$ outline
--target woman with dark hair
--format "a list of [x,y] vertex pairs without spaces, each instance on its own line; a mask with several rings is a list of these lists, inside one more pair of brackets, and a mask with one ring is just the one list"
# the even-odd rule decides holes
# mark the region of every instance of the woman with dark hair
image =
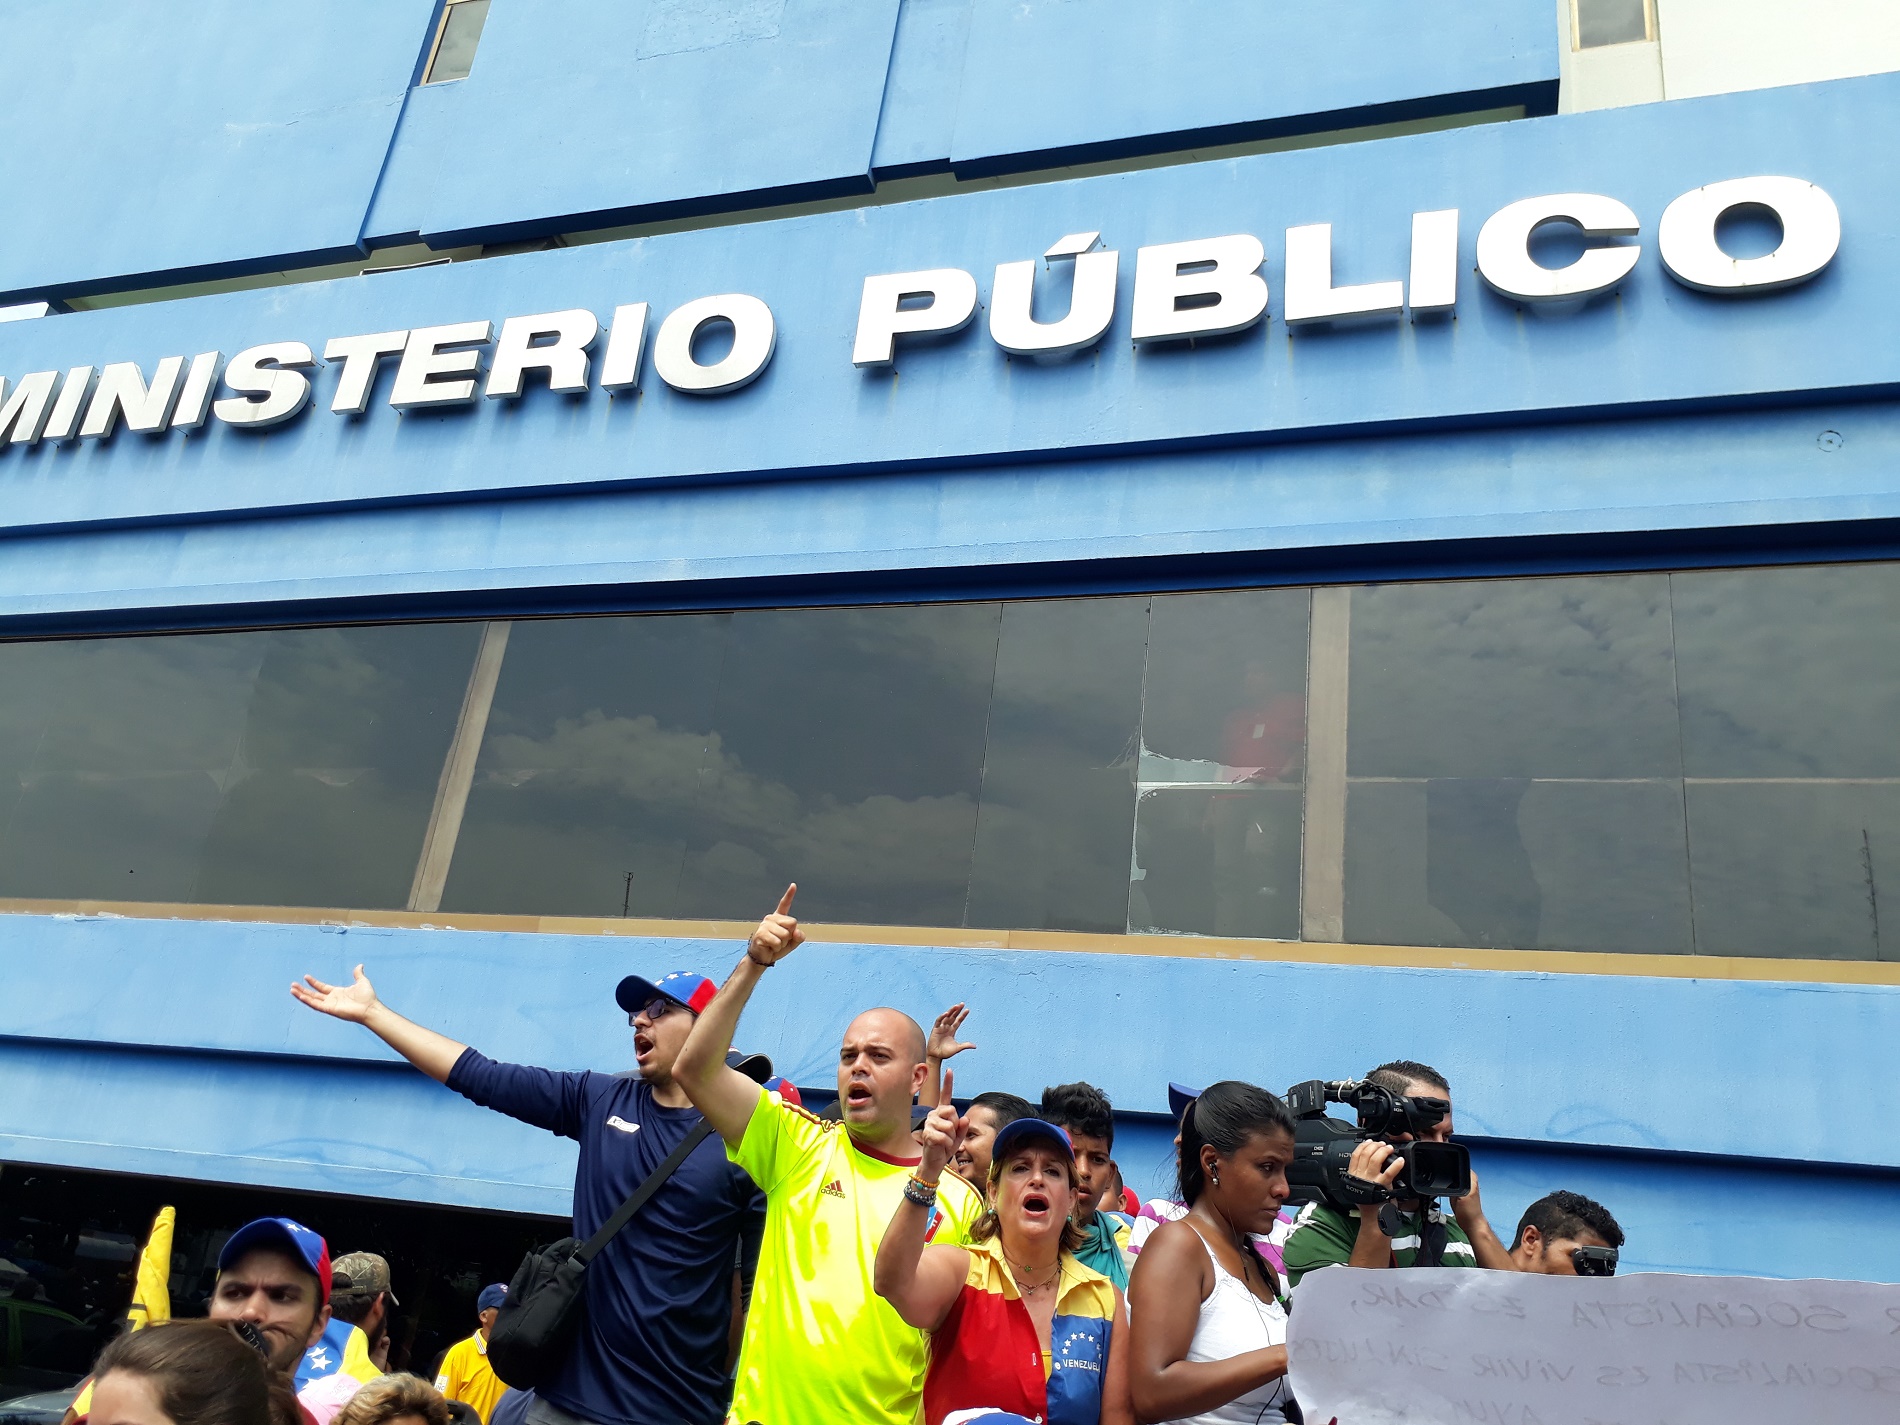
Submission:
[[1153,1231],[1136,1263],[1130,1288],[1132,1338],[1129,1371],[1133,1404],[1143,1420],[1192,1425],[1265,1425],[1299,1418],[1286,1383],[1286,1305],[1278,1273],[1252,1249],[1249,1234],[1268,1232],[1289,1192],[1285,1171],[1294,1154],[1293,1122],[1285,1104],[1274,1095],[1249,1084],[1228,1080],[1206,1089],[1183,1114],[1178,1190],[1187,1213]]
[[947,1075],[943,1104],[931,1113],[920,1133],[922,1157],[876,1253],[873,1286],[907,1324],[932,1334],[923,1392],[925,1425],[1037,1420],[1052,1425],[1134,1425],[1127,1380],[1126,1315],[1120,1294],[1106,1278],[1075,1258],[1080,1233],[1070,1220],[1077,1192],[1074,1150],[1062,1129],[1032,1117],[1007,1123],[995,1138],[988,1177],[990,1207],[971,1229],[969,1246],[930,1245],[936,1186],[966,1130],[951,1102]]
[[231,1324],[207,1321],[187,1321],[158,1324],[119,1337],[106,1347],[94,1369],[89,1425],[294,1425],[301,1419],[287,1378],[270,1372],[260,1346],[242,1338]]

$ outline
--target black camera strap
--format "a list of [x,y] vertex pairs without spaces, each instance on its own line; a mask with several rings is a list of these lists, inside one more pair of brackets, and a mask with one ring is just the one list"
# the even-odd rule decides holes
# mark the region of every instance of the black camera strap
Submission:
[[[1449,1238],[1449,1233],[1442,1214],[1436,1211],[1436,1200],[1423,1200],[1417,1212],[1416,1233],[1419,1242],[1412,1265],[1422,1267],[1441,1267]],[[1388,1238],[1397,1239],[1410,1234],[1412,1223],[1395,1201],[1388,1201],[1380,1209],[1380,1228]]]
[[591,1261],[665,1183],[687,1158],[714,1131],[711,1122],[702,1118],[661,1163],[652,1170],[612,1216],[574,1252],[574,1260],[584,1265]]

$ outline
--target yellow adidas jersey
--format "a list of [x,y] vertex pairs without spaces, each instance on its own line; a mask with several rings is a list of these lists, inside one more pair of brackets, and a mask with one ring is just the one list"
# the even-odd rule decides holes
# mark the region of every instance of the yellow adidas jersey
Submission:
[[[928,1348],[927,1335],[907,1325],[872,1289],[875,1254],[918,1159],[888,1156],[856,1144],[841,1124],[828,1122],[764,1093],[739,1146],[728,1154],[767,1194],[768,1207],[760,1260],[740,1357],[731,1420],[779,1425],[834,1421],[863,1425],[913,1425],[920,1408]],[[974,1190],[947,1171],[941,1181],[931,1240],[961,1245],[983,1207]],[[916,1151],[908,1137],[901,1147]]]

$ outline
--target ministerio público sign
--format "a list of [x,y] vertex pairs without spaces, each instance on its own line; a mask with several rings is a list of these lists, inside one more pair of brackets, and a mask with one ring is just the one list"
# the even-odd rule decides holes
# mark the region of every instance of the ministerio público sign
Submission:
[[[489,320],[335,337],[323,347],[322,362],[340,367],[329,410],[339,414],[364,414],[382,361],[397,363],[388,404],[401,413],[522,397],[533,372],[554,392],[634,392],[646,366],[673,391],[709,398],[744,388],[768,368],[778,340],[773,311],[758,297],[735,293],[689,300],[659,322],[648,352],[649,303],[617,305],[605,334],[595,313],[580,308],[504,319],[498,334]],[[136,362],[29,373],[11,384],[0,376],[0,442],[10,445],[109,439],[118,427],[149,435],[195,430],[211,421],[262,432],[297,418],[311,402],[316,353],[302,340],[253,345],[226,360],[216,351],[162,357],[149,378]],[[1683,194],[1665,208],[1654,236],[1659,259],[1673,280],[1706,293],[1738,296],[1789,288],[1815,277],[1831,263],[1840,245],[1839,208],[1819,186],[1791,177],[1759,176],[1714,183]],[[1571,192],[1513,201],[1483,222],[1476,241],[1476,271],[1494,293],[1523,305],[1579,304],[1617,289],[1641,262],[1640,223],[1630,207],[1610,196]],[[1286,229],[1280,318],[1292,329],[1449,315],[1459,300],[1460,211],[1449,209],[1413,213],[1407,278],[1335,287],[1330,223]],[[1140,247],[1135,254],[1130,337],[1141,346],[1244,332],[1270,316],[1263,242],[1243,233]],[[1070,308],[1059,320],[1040,321],[1031,313],[1037,259],[1001,263],[994,270],[989,306],[989,336],[1003,352],[1041,362],[1062,361],[1097,345],[1117,315],[1120,255],[1088,231],[1063,237],[1039,259],[1072,263]],[[856,368],[891,367],[902,340],[945,339],[971,326],[979,304],[976,277],[965,269],[945,268],[864,278],[852,356]],[[1718,242],[1718,226],[1730,215],[1747,209],[1772,213],[1782,232],[1775,250],[1752,258],[1731,258]],[[1560,223],[1578,230],[1590,244],[1561,268],[1544,267],[1531,254],[1533,233]],[[701,362],[695,354],[702,332],[729,326],[732,344],[716,362]]]

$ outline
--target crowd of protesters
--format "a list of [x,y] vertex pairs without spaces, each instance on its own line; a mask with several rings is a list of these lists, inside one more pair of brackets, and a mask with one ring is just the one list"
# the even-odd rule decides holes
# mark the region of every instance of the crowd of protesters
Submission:
[[[633,1031],[634,1073],[566,1073],[497,1062],[384,1006],[359,965],[350,985],[307,978],[292,991],[309,1008],[368,1027],[424,1073],[478,1103],[579,1142],[573,1232],[592,1237],[650,1177],[658,1184],[585,1269],[577,1330],[530,1390],[489,1361],[496,1324],[515,1306],[502,1282],[480,1292],[475,1332],[446,1351],[434,1381],[386,1373],[392,1285],[386,1260],[362,1251],[332,1260],[323,1238],[287,1217],[253,1221],[224,1244],[208,1320],[151,1327],[111,1343],[69,1418],[104,1425],[510,1425],[967,1425],[1302,1421],[1288,1382],[1287,1325],[1300,1278],[1331,1264],[1398,1269],[1420,1264],[1574,1275],[1584,1258],[1613,1265],[1623,1234],[1605,1208],[1575,1193],[1557,1192],[1531,1205],[1508,1248],[1486,1221],[1476,1183],[1445,1215],[1434,1202],[1391,1201],[1352,1209],[1321,1200],[1287,1211],[1295,1123],[1280,1097],[1243,1081],[1168,1088],[1178,1134],[1175,1196],[1143,1203],[1120,1180],[1109,1098],[1083,1081],[1047,1086],[1038,1102],[991,1089],[957,1107],[952,1066],[968,1007],[946,1009],[928,1032],[905,1012],[878,1006],[852,1018],[839,1045],[836,1105],[821,1115],[806,1110],[796,1089],[731,1051],[746,1005],[761,979],[804,942],[790,890],[754,932],[723,987],[689,972],[620,981],[615,996]],[[1428,1136],[1450,1139],[1450,1085],[1429,1065],[1396,1060],[1368,1076],[1393,1094],[1443,1100],[1444,1116]],[[1400,1168],[1393,1141],[1360,1143],[1348,1171],[1388,1187]]]

